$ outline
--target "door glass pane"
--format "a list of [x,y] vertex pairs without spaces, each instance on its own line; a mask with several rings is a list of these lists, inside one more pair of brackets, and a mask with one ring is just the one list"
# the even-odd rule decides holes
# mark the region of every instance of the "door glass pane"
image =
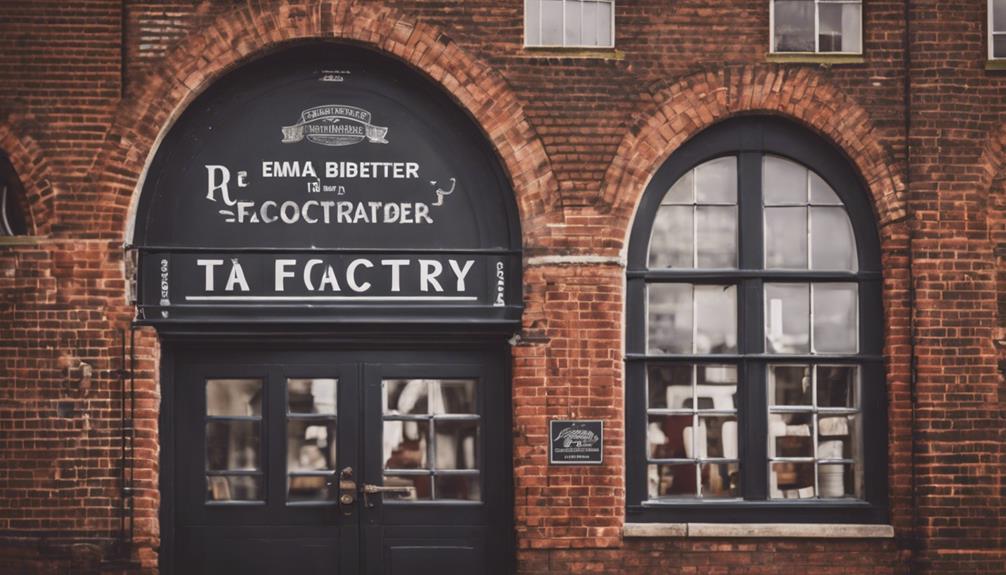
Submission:
[[287,379],[288,412],[295,414],[327,414],[336,415],[337,379]]
[[813,432],[814,426],[812,411],[794,413],[772,413],[769,418],[770,432],[769,456],[783,458],[814,458]]
[[384,486],[389,487],[397,487],[406,488],[401,491],[387,492],[383,494],[383,501],[412,501],[431,500],[433,495],[431,477],[430,475],[384,475]]
[[386,414],[429,414],[429,386],[427,380],[417,379],[384,380],[384,409]]
[[480,500],[480,494],[479,475],[465,474],[467,475],[450,474],[452,475],[439,475],[435,477],[435,497],[439,500],[465,500],[476,501]]
[[814,351],[821,353],[856,353],[858,346],[858,284],[815,284],[813,288],[814,292]]
[[207,488],[206,501],[214,502],[221,501],[258,501],[263,500],[262,476],[238,475],[212,475],[207,477]]
[[695,170],[689,170],[675,182],[665,195],[661,202],[661,205],[691,205],[695,203],[694,182],[694,178]]
[[428,453],[429,431],[429,422],[425,420],[420,421],[410,420],[385,420],[383,427],[384,469],[429,469]]
[[835,192],[828,183],[823,180],[819,175],[810,170],[810,203],[814,205],[821,206],[829,205],[834,206],[842,206],[843,203]]
[[477,469],[477,442],[478,422],[474,420],[434,420],[436,442],[434,447],[436,455],[435,465],[436,469]]
[[779,284],[765,283],[765,329],[766,337],[765,348],[767,353],[808,353],[810,349],[810,305],[808,284]]
[[648,409],[690,409],[693,399],[692,377],[693,365],[671,364],[673,365],[650,365],[647,370],[648,404]]
[[809,366],[803,365],[769,365],[768,376],[769,401],[771,405],[783,406],[812,405],[813,397],[813,391],[811,385],[811,374]]
[[206,394],[207,416],[260,416],[262,403],[262,379],[208,379],[206,383]]
[[333,474],[288,474],[287,495],[288,501],[333,501],[337,493],[336,484],[337,480]]
[[259,453],[260,449],[260,423],[256,421],[209,421],[206,425],[206,469],[211,470],[255,470],[260,469]]
[[432,414],[476,414],[476,380],[430,380],[430,406]]
[[776,51],[790,51],[811,52],[815,50],[814,32],[815,4],[814,0],[774,0],[774,47]]
[[288,421],[287,451],[287,471],[330,470],[334,470],[336,466],[336,426],[335,422],[300,420]]
[[858,408],[858,366],[817,366],[817,402],[820,407],[843,408]]

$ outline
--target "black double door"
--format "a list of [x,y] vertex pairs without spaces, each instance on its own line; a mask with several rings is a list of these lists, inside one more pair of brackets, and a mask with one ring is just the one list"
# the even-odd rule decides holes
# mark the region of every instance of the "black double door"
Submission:
[[509,401],[503,350],[286,351],[248,350],[176,350],[172,386],[164,399],[172,404],[173,456],[164,459],[173,467],[171,493],[164,498],[173,515],[169,522],[174,573],[310,574],[497,573],[508,571],[511,561],[510,453],[507,440]]

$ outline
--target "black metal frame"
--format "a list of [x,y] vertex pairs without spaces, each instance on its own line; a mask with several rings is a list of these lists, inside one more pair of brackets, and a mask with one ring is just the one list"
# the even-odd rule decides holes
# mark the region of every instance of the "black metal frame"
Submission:
[[[628,255],[626,303],[626,384],[627,522],[802,522],[877,523],[888,521],[886,390],[883,351],[880,244],[873,210],[863,180],[853,171],[851,162],[835,147],[796,124],[781,118],[748,116],[731,119],[711,127],[682,146],[656,172],[644,194],[631,232]],[[865,500],[769,500],[767,443],[768,417],[765,366],[769,364],[818,364],[855,363],[861,365],[863,436]],[[696,362],[737,365],[739,383],[737,395],[742,498],[737,500],[647,501],[647,461],[646,368],[647,364]],[[763,270],[762,156],[766,153],[786,157],[811,168],[833,187],[848,211],[857,244],[859,272],[786,271]],[[664,192],[689,170],[703,162],[729,154],[738,157],[738,270],[648,270],[649,236]],[[859,354],[786,355],[764,353],[763,283],[778,280],[801,282],[847,282],[859,285]],[[738,354],[694,355],[648,355],[646,348],[646,284],[666,282],[737,285],[738,293]]]

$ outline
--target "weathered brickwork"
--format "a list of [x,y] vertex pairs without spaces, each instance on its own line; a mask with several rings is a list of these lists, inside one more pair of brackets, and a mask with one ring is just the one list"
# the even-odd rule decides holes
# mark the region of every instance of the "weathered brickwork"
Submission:
[[[0,1],[0,146],[24,181],[30,237],[0,244],[0,573],[156,572],[158,541],[158,343],[152,330],[138,334],[135,545],[125,566],[112,548],[119,526],[119,332],[131,318],[122,248],[144,169],[165,130],[190,101],[225,71],[286,44],[316,39],[353,41],[392,54],[433,79],[470,113],[493,144],[512,182],[520,212],[526,261],[524,328],[513,348],[514,494],[519,569],[527,573],[774,573],[780,562],[818,573],[1006,573],[1006,321],[1006,71],[986,70],[985,0],[913,0],[906,47],[905,1],[864,1],[864,61],[831,65],[772,62],[768,56],[768,0],[627,0],[616,3],[616,52],[523,49],[521,0],[168,0]],[[833,142],[861,174],[872,198],[883,248],[889,480],[894,540],[715,539],[624,539],[624,254],[635,208],[654,170],[686,140],[716,122],[740,114],[785,115]],[[602,418],[607,422],[604,465],[584,471],[547,466],[547,420],[558,417]]]

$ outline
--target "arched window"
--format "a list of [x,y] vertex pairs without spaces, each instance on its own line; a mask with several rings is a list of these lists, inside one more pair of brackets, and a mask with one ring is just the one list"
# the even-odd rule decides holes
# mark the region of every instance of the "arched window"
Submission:
[[683,146],[656,172],[644,195],[630,238],[627,292],[627,496],[629,519],[678,521],[882,521],[886,519],[886,421],[879,244],[872,212],[862,181],[837,149],[796,125],[778,118],[736,118],[708,129]]
[[23,187],[13,167],[7,157],[0,150],[0,237],[22,235],[26,233],[25,219],[22,214],[23,198]]

